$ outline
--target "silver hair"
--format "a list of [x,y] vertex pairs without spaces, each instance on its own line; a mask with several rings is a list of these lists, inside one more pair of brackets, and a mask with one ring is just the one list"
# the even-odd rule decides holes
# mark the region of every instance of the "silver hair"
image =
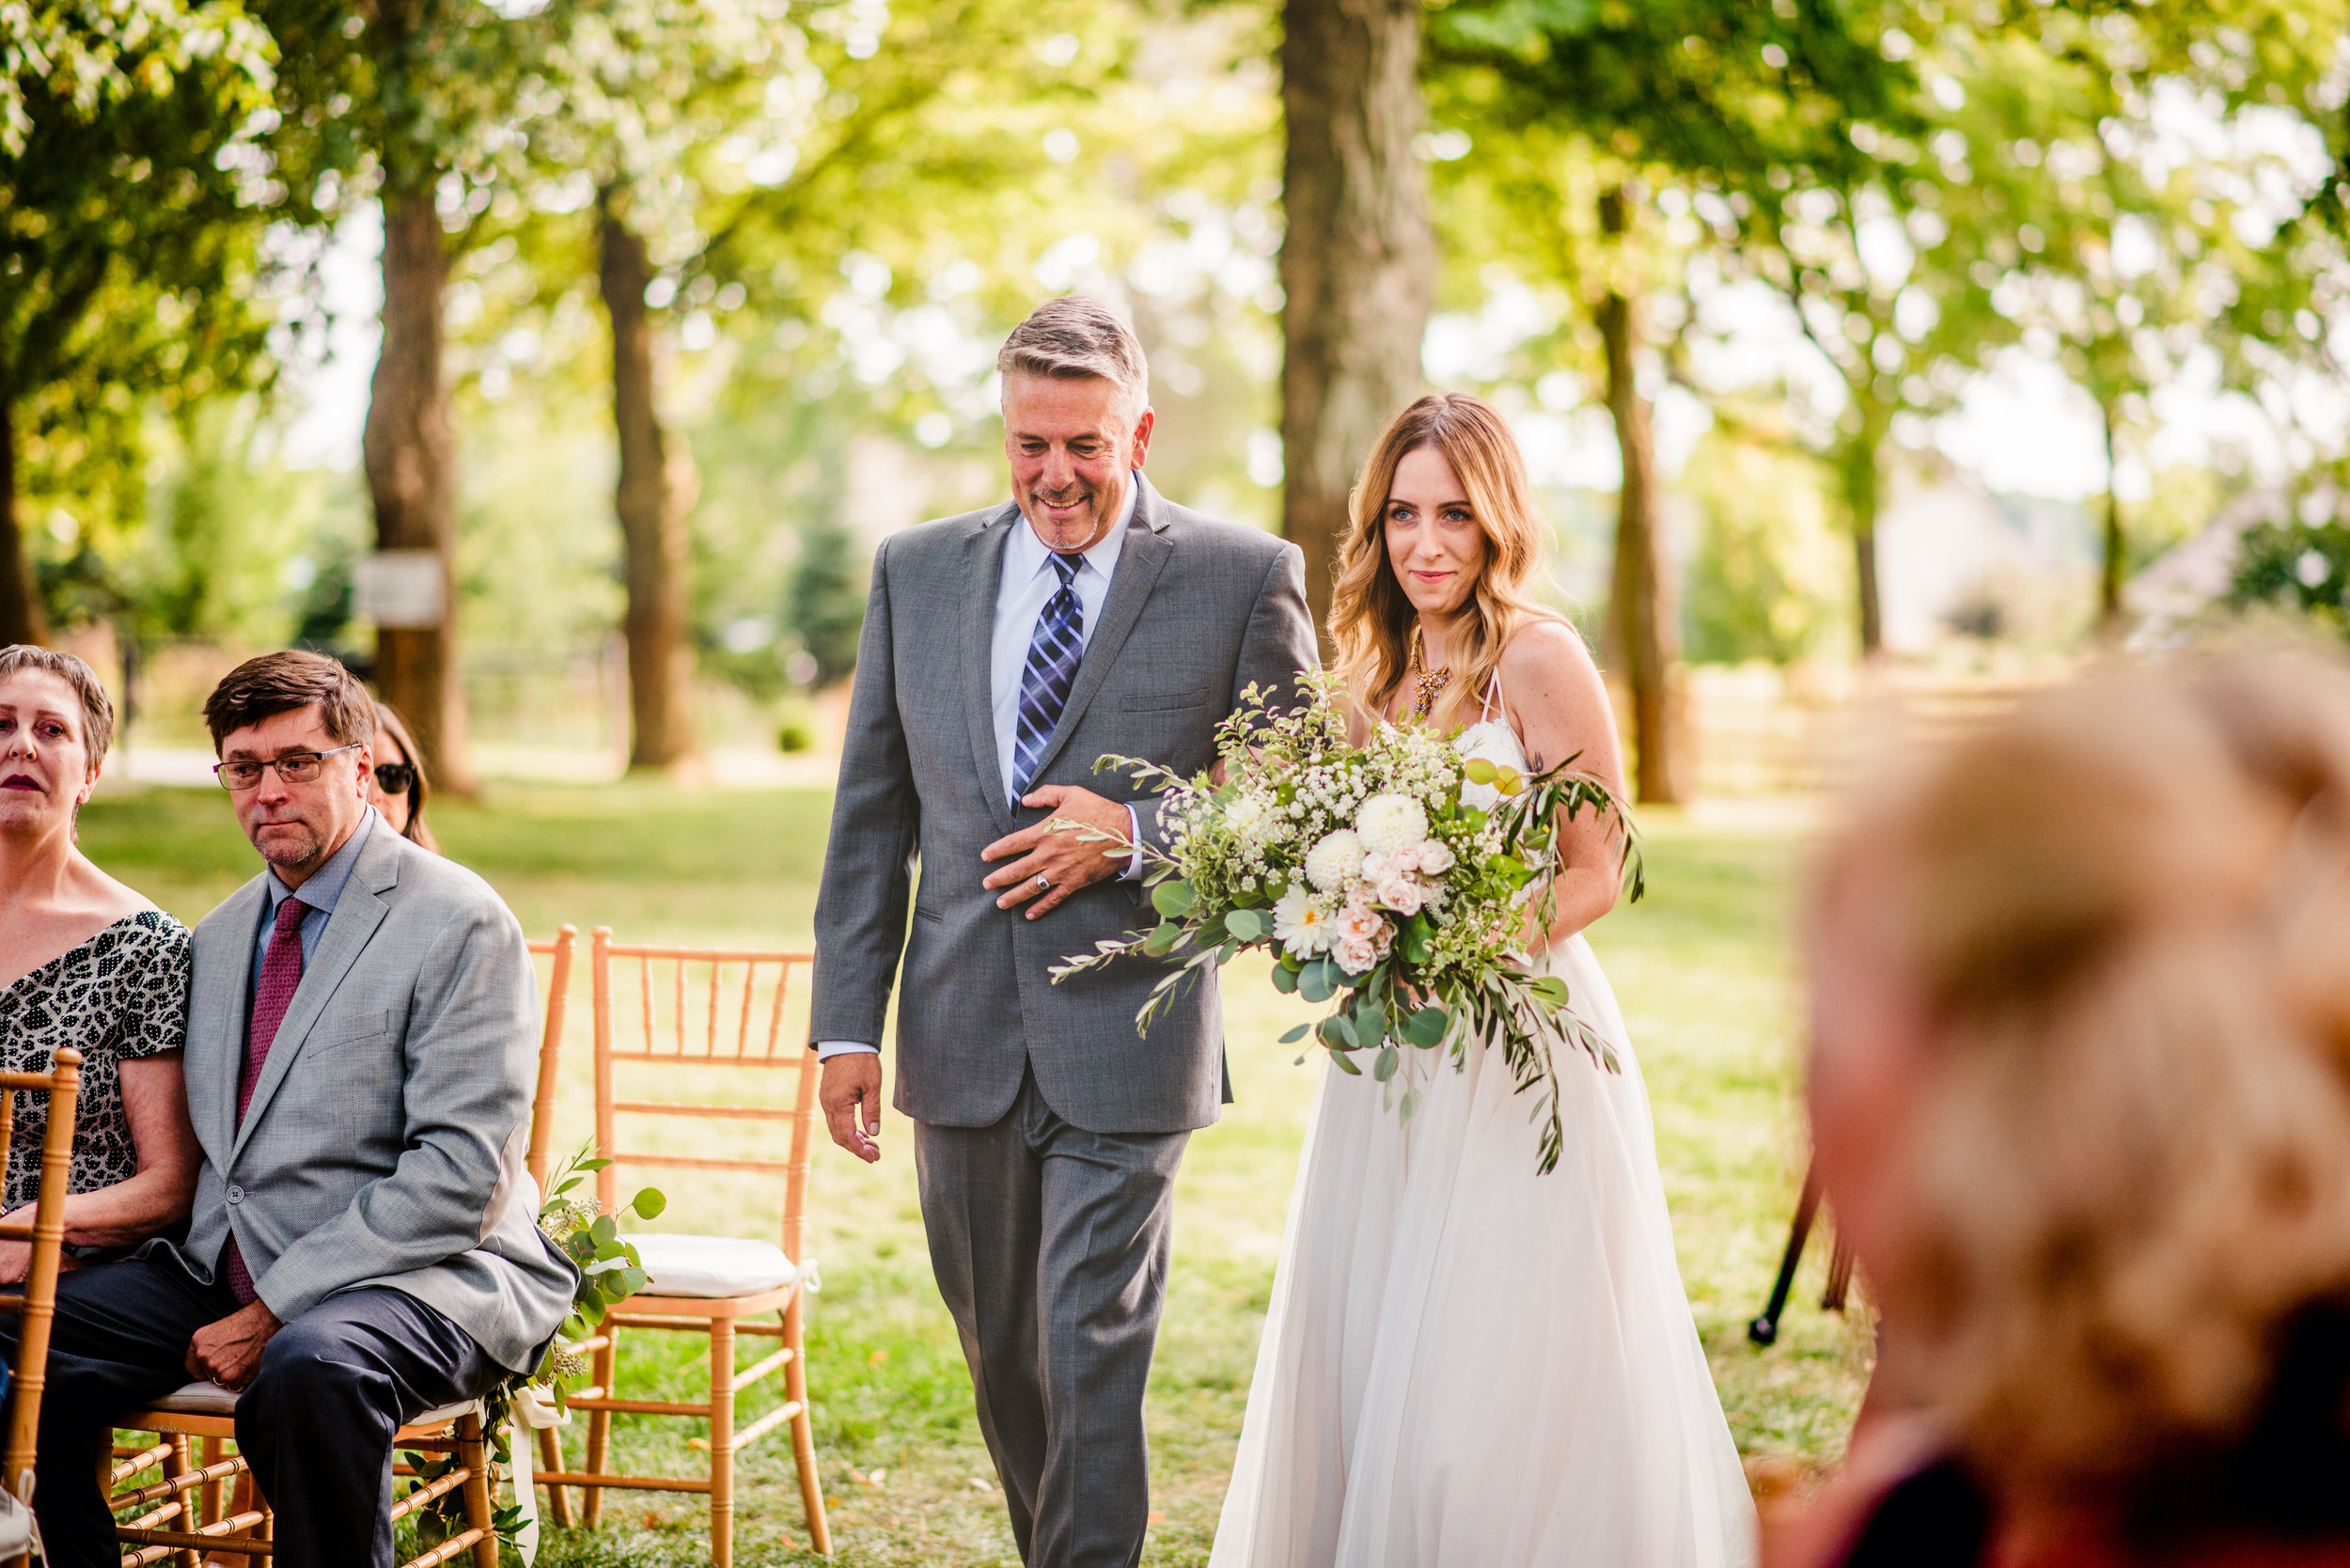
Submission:
[[1133,330],[1101,301],[1087,295],[1072,294],[1052,299],[1036,308],[1008,337],[998,354],[997,370],[1007,382],[1016,373],[1068,380],[1086,378],[1107,380],[1120,389],[1136,418],[1149,402],[1149,376],[1146,356]]

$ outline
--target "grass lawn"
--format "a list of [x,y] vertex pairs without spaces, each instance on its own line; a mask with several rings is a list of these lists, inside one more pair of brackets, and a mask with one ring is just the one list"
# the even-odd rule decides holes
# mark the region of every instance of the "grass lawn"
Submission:
[[[1825,1249],[1814,1247],[1776,1349],[1759,1353],[1743,1334],[1775,1271],[1801,1164],[1795,1094],[1796,1001],[1787,949],[1789,884],[1800,845],[1785,825],[1658,814],[1647,822],[1651,897],[1597,927],[1592,938],[1622,1001],[1652,1096],[1684,1278],[1740,1450],[1812,1463],[1836,1457],[1865,1376],[1865,1325],[1816,1310]],[[810,1379],[838,1560],[854,1564],[1015,1564],[1017,1560],[977,1428],[960,1348],[932,1283],[914,1189],[910,1129],[893,1117],[884,1133],[885,1161],[870,1169],[826,1145],[816,1162],[814,1255],[822,1260],[823,1288],[810,1305]],[[816,791],[697,792],[625,783],[595,788],[504,787],[482,805],[436,801],[432,817],[446,852],[488,876],[536,936],[562,922],[612,925],[622,940],[807,943],[829,797]],[[1308,1010],[1271,990],[1261,964],[1240,963],[1228,977],[1226,1000],[1238,1105],[1192,1141],[1180,1188],[1174,1268],[1151,1394],[1155,1506],[1162,1513],[1144,1560],[1167,1567],[1205,1562],[1238,1431],[1318,1061],[1299,1067],[1275,1039]],[[102,864],[192,923],[258,868],[219,792],[154,789],[102,795],[84,812],[83,845]],[[698,1499],[654,1493],[612,1494],[599,1532],[550,1532],[540,1560],[556,1568],[707,1562]],[[810,1562],[787,1444],[770,1438],[741,1457],[736,1560],[746,1565]],[[772,1234],[774,1200],[764,1189],[665,1171],[675,1228]],[[624,1340],[623,1392],[699,1399],[696,1341]],[[576,980],[556,1147],[575,1149],[591,1132],[585,973]],[[699,1424],[620,1419],[619,1452],[637,1468],[693,1474]],[[779,1400],[779,1379],[745,1397],[744,1420]]]

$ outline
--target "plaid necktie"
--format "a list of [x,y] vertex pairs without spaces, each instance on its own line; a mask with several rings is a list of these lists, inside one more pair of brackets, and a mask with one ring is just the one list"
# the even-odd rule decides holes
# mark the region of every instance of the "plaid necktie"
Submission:
[[1061,583],[1039,615],[1023,675],[1016,729],[1014,781],[1010,804],[1016,810],[1034,778],[1038,762],[1066,704],[1083,652],[1083,607],[1072,585],[1082,557],[1054,554],[1047,557]]
[[[248,1028],[248,1042],[238,1091],[238,1123],[242,1124],[276,1035],[299,984],[304,967],[299,927],[311,907],[290,896],[281,901],[275,912],[274,928],[257,980]],[[258,1295],[232,1230],[222,1260],[227,1284],[240,1305],[249,1305]]]

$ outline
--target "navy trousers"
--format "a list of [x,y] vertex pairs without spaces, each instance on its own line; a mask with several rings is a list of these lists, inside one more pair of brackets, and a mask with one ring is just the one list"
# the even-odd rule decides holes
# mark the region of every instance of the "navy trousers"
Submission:
[[[262,1495],[275,1511],[275,1568],[392,1568],[390,1520],[392,1441],[399,1424],[431,1409],[486,1394],[508,1374],[469,1336],[439,1313],[395,1290],[370,1287],[336,1294],[277,1330],[236,1407],[236,1435]],[[184,1358],[192,1333],[239,1309],[226,1284],[198,1285],[171,1259],[147,1256],[75,1271],[61,1277],[40,1416],[35,1503],[52,1564],[58,1568],[118,1568],[120,1556],[97,1466],[117,1418],[188,1383]],[[17,1325],[0,1321],[0,1343],[12,1353]]]

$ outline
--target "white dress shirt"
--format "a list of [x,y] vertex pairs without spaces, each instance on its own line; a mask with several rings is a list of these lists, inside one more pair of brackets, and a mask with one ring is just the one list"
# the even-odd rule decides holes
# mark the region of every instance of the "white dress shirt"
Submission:
[[[1037,622],[1060,585],[1058,572],[1050,565],[1051,553],[1024,516],[1008,532],[995,613],[990,668],[993,725],[1005,800],[1014,801],[1017,731],[1023,678]],[[1071,585],[1082,608],[1081,647],[1089,646],[1107,601],[1114,572],[1139,495],[1139,477],[1130,474],[1125,502],[1118,518],[1104,537],[1084,552]],[[817,1043],[819,1060],[848,1052],[878,1052],[878,1044],[827,1040]],[[1129,806],[1129,842],[1139,839],[1138,823]],[[1130,861],[1125,878],[1139,875],[1139,861]]]

